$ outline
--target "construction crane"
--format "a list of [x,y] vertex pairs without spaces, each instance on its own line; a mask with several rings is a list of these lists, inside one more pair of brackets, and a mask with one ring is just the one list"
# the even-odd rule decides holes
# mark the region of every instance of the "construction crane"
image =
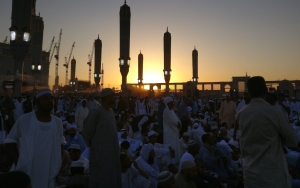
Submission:
[[55,38],[54,36],[51,42],[50,47],[48,51],[50,54],[53,44],[54,44],[54,40]]
[[66,64],[62,65],[66,67],[66,71],[65,84],[66,86],[68,83],[68,72],[69,64],[70,62],[73,49],[75,46],[75,42],[74,42],[71,48],[70,54],[69,55],[69,56],[68,60],[65,56],[65,63]]
[[55,90],[59,89],[58,88],[59,78],[58,73],[59,59],[59,55],[60,45],[62,33],[62,28],[60,31],[59,38],[56,48],[56,53],[55,57],[56,61],[55,74]]
[[3,43],[7,43],[8,37],[6,36],[3,42]]
[[[56,43],[55,43],[51,54],[49,60],[49,64],[50,66],[53,56],[53,55],[56,49],[57,48]],[[49,52],[50,54],[50,51]]]
[[89,82],[91,85],[91,69],[93,57],[94,49],[94,45],[93,45],[91,53],[91,56],[89,53],[88,57],[88,61],[87,63],[89,66]]

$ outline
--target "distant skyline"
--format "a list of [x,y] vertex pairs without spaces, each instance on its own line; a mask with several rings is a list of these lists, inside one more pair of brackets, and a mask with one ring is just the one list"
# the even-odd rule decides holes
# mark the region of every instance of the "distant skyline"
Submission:
[[[171,82],[185,82],[192,79],[192,51],[195,46],[198,51],[199,73],[199,82],[212,81],[229,81],[232,76],[245,76],[247,71],[249,76],[261,75],[267,80],[280,80],[284,79],[293,80],[300,79],[300,1],[293,1],[253,0],[249,1],[229,0],[154,0],[150,1],[142,0],[126,0],[131,9],[131,31],[130,48],[131,63],[127,79],[127,83],[137,83],[138,75],[138,55],[141,51],[144,57],[144,83],[157,82],[164,82],[163,69],[163,35],[168,27],[172,36],[171,59]],[[121,87],[121,76],[118,63],[119,53],[119,11],[124,2],[123,0],[88,0],[84,1],[74,0],[54,0],[50,1],[42,0],[36,0],[36,13],[43,17],[45,27],[44,31],[43,50],[48,50],[53,36],[58,40],[59,31],[62,27],[62,35],[59,68],[59,83],[65,84],[65,76],[64,57],[68,54],[74,41],[76,42],[73,54],[77,62],[76,75],[80,80],[88,80],[88,55],[92,49],[94,41],[99,36],[102,41],[102,62],[104,66],[104,87]],[[12,1],[2,1],[0,8],[0,43],[9,33]],[[50,67],[50,75],[49,84],[51,88],[54,83],[55,59],[53,58]]]

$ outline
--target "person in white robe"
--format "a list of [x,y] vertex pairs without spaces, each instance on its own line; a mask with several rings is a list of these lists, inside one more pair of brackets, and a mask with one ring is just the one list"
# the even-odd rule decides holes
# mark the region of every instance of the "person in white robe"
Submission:
[[118,131],[118,137],[119,143],[122,143],[124,141],[128,141],[130,145],[129,149],[132,153],[136,154],[135,153],[140,150],[143,144],[142,143],[140,140],[138,140],[128,137],[128,133],[127,133],[126,129],[121,129],[119,133]]
[[136,113],[137,111],[136,115],[146,115],[147,113],[146,107],[145,100],[144,100],[141,98],[137,100],[136,105]]
[[14,120],[16,121],[20,116],[24,114],[22,103],[22,98],[20,97],[18,97],[16,101],[14,103],[15,108],[14,111]]
[[171,97],[166,97],[164,100],[166,107],[163,113],[163,128],[164,126],[163,133],[163,143],[166,144],[167,144],[172,147],[175,151],[175,163],[179,163],[180,159],[180,147],[179,136],[179,132],[181,128],[181,122],[179,118],[177,116],[173,109],[174,105],[173,98]]
[[125,153],[121,153],[120,156],[121,167],[122,177],[122,188],[149,188],[151,182],[148,180],[149,178],[148,174],[140,168],[139,167],[135,161],[131,162],[130,158]]
[[163,169],[164,167],[168,167],[171,172],[175,174],[179,171],[178,170],[175,165],[175,151],[173,148],[166,144],[163,144],[157,143],[157,133],[153,131],[148,132],[149,144],[151,144],[154,146],[154,150],[156,155],[154,160],[156,165],[160,168],[158,169]]
[[57,110],[59,111],[63,111],[64,109],[64,102],[65,104],[63,97],[64,96],[60,96],[58,100],[57,101]]
[[81,152],[80,145],[76,144],[71,144],[69,148],[68,149],[68,153],[69,151],[70,158],[73,162],[75,161],[79,161],[83,162],[84,172],[85,173],[89,173],[89,160],[81,155]]
[[[7,148],[12,151],[10,153],[11,157],[17,165],[15,169],[26,173],[30,176],[33,188],[47,187],[48,188],[54,188],[55,184],[55,178],[59,172],[61,165],[61,141],[63,137],[62,130],[62,123],[60,119],[50,114],[54,104],[52,93],[49,89],[44,89],[37,92],[36,99],[37,111],[25,114],[16,121],[7,138],[6,143]],[[18,153],[14,152],[18,150]]]
[[77,125],[78,129],[79,134],[81,131],[82,133],[83,127],[83,122],[88,115],[89,114],[89,110],[86,106],[87,101],[85,100],[86,99],[82,100],[82,105],[76,110],[75,119],[75,124]]
[[183,135],[184,136],[180,138],[180,151],[181,149],[180,158],[181,158],[183,154],[187,151],[187,145],[190,140],[189,141],[189,137],[190,137],[188,132],[184,132]]
[[194,161],[196,156],[199,152],[200,147],[199,146],[195,141],[192,140],[188,143],[187,152],[183,154],[180,160],[179,169],[177,170],[181,171],[181,168],[180,168],[183,161],[187,160],[191,160]]
[[155,155],[154,146],[151,144],[145,144],[141,150],[140,155],[136,160],[137,165],[144,171],[148,174],[149,178],[149,179],[151,183],[150,187],[155,188],[157,187],[158,181],[158,176],[160,172],[158,167],[157,166],[154,161]]

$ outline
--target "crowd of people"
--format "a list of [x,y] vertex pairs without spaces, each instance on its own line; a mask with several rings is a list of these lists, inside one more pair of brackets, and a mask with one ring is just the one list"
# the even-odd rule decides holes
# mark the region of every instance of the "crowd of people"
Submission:
[[159,188],[175,187],[180,188],[226,188],[255,187],[300,187],[300,162],[298,144],[300,140],[300,123],[299,119],[300,103],[294,98],[287,98],[282,94],[268,93],[264,79],[260,77],[251,77],[248,82],[242,98],[235,98],[227,94],[218,98],[182,98],[171,95],[157,98],[139,97],[117,97],[112,89],[107,88],[102,90],[99,96],[89,96],[69,97],[62,95],[55,99],[49,89],[40,90],[34,98],[28,97],[24,98],[20,97],[13,99],[8,96],[0,99],[1,116],[0,121],[0,187],[31,187],[35,188],[48,187],[88,187]]

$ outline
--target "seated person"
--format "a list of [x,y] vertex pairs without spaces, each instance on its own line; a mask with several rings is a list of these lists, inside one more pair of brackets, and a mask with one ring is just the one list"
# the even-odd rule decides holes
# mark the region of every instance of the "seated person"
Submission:
[[78,144],[80,146],[80,150],[82,154],[84,152],[86,148],[86,144],[83,138],[77,131],[77,126],[74,124],[69,124],[67,125],[68,135],[66,136],[66,140],[67,144],[66,144],[64,149],[67,150],[69,149],[67,148],[69,148],[71,144]]
[[84,171],[85,173],[89,173],[89,160],[83,157],[80,153],[80,146],[76,144],[72,144],[69,148],[68,150],[70,157],[73,162],[76,161],[82,161],[84,165]]
[[178,172],[178,171],[175,165],[175,152],[173,148],[168,145],[165,144],[161,144],[157,143],[157,134],[153,131],[148,132],[149,144],[151,144],[154,146],[154,150],[156,155],[155,158],[155,162],[157,166],[161,169],[166,166],[167,167],[170,169],[168,170],[175,174]]
[[130,143],[127,141],[123,141],[120,145],[120,152],[122,153],[126,153],[130,159],[131,161],[135,160],[135,155],[129,150],[130,146]]
[[127,133],[126,129],[121,129],[119,133],[118,131],[118,135],[119,143],[122,143],[124,141],[128,141],[130,144],[129,150],[133,153],[135,154],[136,152],[140,151],[140,150],[142,146],[142,142],[138,140],[128,137],[128,133]]
[[147,188],[149,187],[151,183],[148,179],[149,179],[149,177],[147,173],[141,169],[139,167],[135,161],[133,162],[133,166],[130,159],[126,153],[121,153],[120,156],[121,167],[122,179],[122,188]]
[[182,162],[180,168],[181,170],[175,176],[175,182],[177,187],[182,188],[196,188],[195,182],[191,180],[197,175],[196,166],[196,165],[193,161],[189,160],[186,160]]
[[[196,156],[199,152],[200,148],[198,144],[195,141],[191,140],[188,144],[187,148],[187,152],[184,153],[181,158],[180,161],[179,167],[180,167],[182,162],[186,160],[189,160],[194,161]],[[180,172],[180,169],[179,170]]]
[[88,187],[89,183],[89,179],[87,175],[84,175],[84,163],[81,161],[74,161],[71,163],[70,170],[71,174],[69,176],[65,176],[65,177],[59,179],[58,182],[59,185],[66,185],[70,186],[76,184],[81,184],[85,186],[83,187]]
[[158,167],[154,162],[155,155],[154,146],[151,144],[147,144],[143,146],[141,150],[140,155],[136,160],[137,165],[144,171],[148,174],[151,185],[149,186],[156,188],[158,183],[158,176],[160,172],[159,168]]
[[164,171],[160,173],[158,177],[158,188],[174,188],[176,187],[174,175],[170,172],[168,171]]

